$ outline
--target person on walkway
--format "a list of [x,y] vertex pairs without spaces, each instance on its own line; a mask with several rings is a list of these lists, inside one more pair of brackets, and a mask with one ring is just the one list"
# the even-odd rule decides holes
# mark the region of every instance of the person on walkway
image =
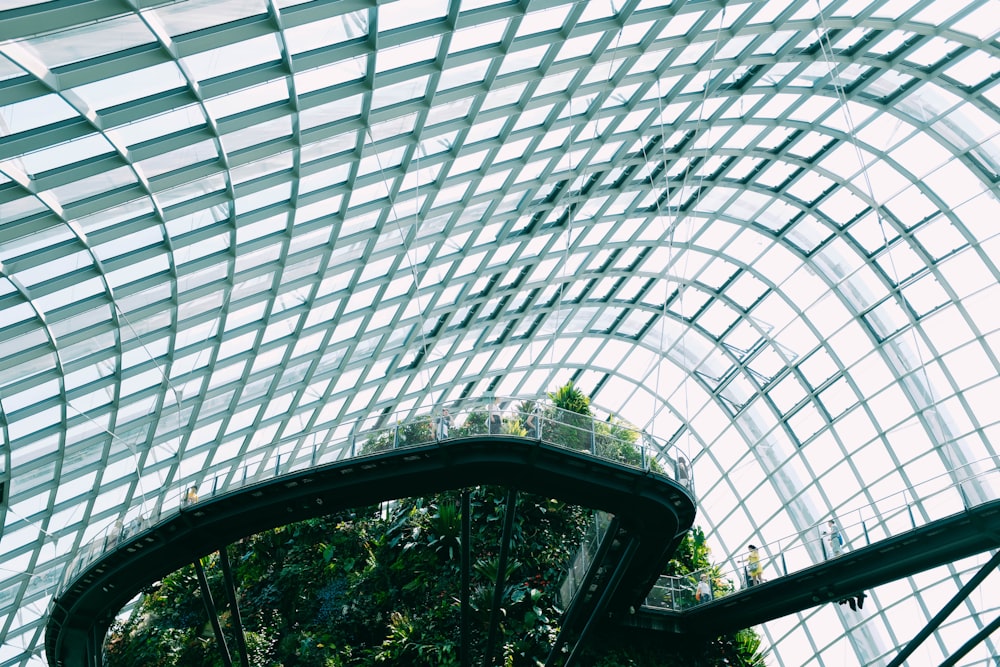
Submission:
[[841,605],[848,604],[853,611],[857,611],[863,607],[863,604],[867,596],[865,592],[862,592],[840,600],[837,602]]
[[823,532],[824,537],[827,548],[827,557],[836,557],[842,555],[844,541],[834,519],[830,519],[825,530]]
[[532,402],[525,415],[524,420],[524,424],[528,437],[536,439],[540,437],[539,426],[539,418],[537,412],[537,407]]
[[182,505],[187,506],[192,505],[198,502],[198,489],[197,485],[193,485],[187,489],[182,500]]
[[438,440],[448,439],[451,426],[452,426],[452,418],[447,408],[444,408],[441,415],[438,417],[437,422],[436,436]]
[[752,586],[762,583],[762,573],[763,571],[758,550],[755,545],[751,544],[747,547],[749,552],[747,563],[747,568],[749,579],[748,585]]
[[502,412],[498,398],[494,398],[492,402],[489,405],[488,411],[489,417],[489,433],[492,435],[501,434]]
[[695,594],[696,602],[701,603],[712,599],[712,595],[711,586],[709,582],[707,573],[703,573],[697,585]]
[[687,462],[683,456],[679,456],[676,463],[676,476],[677,482],[686,488],[689,488],[690,480],[690,475]]

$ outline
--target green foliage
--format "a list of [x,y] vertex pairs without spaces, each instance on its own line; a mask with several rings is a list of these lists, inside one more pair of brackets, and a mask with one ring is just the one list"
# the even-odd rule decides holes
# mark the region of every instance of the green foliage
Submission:
[[[385,518],[372,507],[354,517],[349,514],[305,521],[247,538],[229,547],[254,667],[397,665],[458,665],[461,531],[460,491],[428,497],[398,500]],[[558,630],[557,590],[589,515],[586,510],[549,499],[521,494],[499,613],[504,652],[517,658],[513,664],[526,664],[523,656],[544,657]],[[217,667],[222,664],[191,567],[167,576],[156,590],[149,590],[130,620],[115,627],[109,642],[107,666]],[[483,487],[471,490],[473,573],[472,633],[475,647],[484,644],[492,609],[499,540],[505,511],[506,489]],[[236,646],[220,574],[214,559],[205,559],[207,576],[231,647]]]
[[[256,667],[357,667],[376,664],[446,667],[459,665],[459,634],[461,519],[461,492],[447,492],[430,497],[398,500],[384,519],[377,508],[296,523],[244,539],[230,547],[252,666]],[[557,591],[589,520],[590,512],[555,499],[520,495],[512,547],[507,563],[499,614],[502,664],[527,667],[543,661],[558,634],[561,612]],[[115,626],[108,642],[106,667],[221,667],[220,659],[192,568],[187,566],[148,590],[132,618]],[[585,663],[600,667],[707,667],[726,664],[764,667],[759,637],[750,630],[719,638],[652,645],[610,634],[590,646]],[[506,490],[482,486],[471,491],[473,569],[471,575],[472,638],[477,665],[482,661],[499,561],[498,544],[505,511]],[[712,566],[702,530],[694,528],[682,543],[669,567],[677,575]],[[203,560],[230,647],[236,647],[216,558]]]
[[489,418],[485,410],[469,412],[465,418],[464,423],[460,426],[456,426],[451,429],[450,434],[453,437],[460,437],[484,434],[488,432],[487,419]]
[[582,415],[591,416],[590,403],[590,399],[581,390],[574,386],[571,380],[567,384],[559,388],[554,392],[548,393],[548,397],[552,402],[554,406],[563,410]]
[[[461,490],[397,501],[384,508],[373,506],[297,523],[246,538],[229,547],[252,667],[356,667],[385,664],[407,667],[450,667],[459,665],[462,533]],[[559,632],[562,613],[558,590],[590,524],[590,511],[553,499],[520,493],[498,609],[493,610],[507,489],[481,486],[468,491],[471,515],[470,632],[474,664],[482,664],[491,617],[499,618],[499,643],[494,649],[505,667],[534,667],[544,662]],[[131,618],[114,626],[107,642],[106,667],[221,667],[222,663],[193,570],[189,565],[148,589]],[[583,664],[606,667],[765,665],[758,636],[750,630],[725,637],[652,646],[611,634],[591,646]],[[614,418],[594,424],[590,419],[589,399],[570,383],[550,395],[555,404],[567,411],[545,410],[543,428],[565,429],[564,436],[579,434],[579,447],[597,448],[602,455],[635,465],[639,464],[638,433],[629,424]],[[683,541],[669,567],[670,573],[684,574],[712,566],[703,531],[695,527]],[[375,433],[362,445],[365,453],[433,437],[430,419]],[[209,584],[230,648],[237,645],[216,556],[204,559]],[[524,403],[506,417],[503,432],[525,435],[536,406]],[[455,436],[486,433],[486,412],[475,412],[451,432]]]

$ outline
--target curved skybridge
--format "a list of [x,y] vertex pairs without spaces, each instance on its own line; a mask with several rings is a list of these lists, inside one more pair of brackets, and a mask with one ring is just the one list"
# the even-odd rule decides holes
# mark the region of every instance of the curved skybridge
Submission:
[[46,651],[51,666],[80,667],[99,664],[104,636],[115,616],[146,585],[245,536],[299,520],[384,501],[485,484],[507,487],[514,512],[517,492],[537,493],[594,509],[614,517],[602,530],[596,548],[588,552],[582,580],[568,587],[571,599],[558,645],[572,652],[598,619],[641,602],[693,521],[696,510],[686,461],[665,444],[612,418],[603,419],[567,412],[539,401],[504,402],[454,411],[444,429],[443,412],[402,420],[387,417],[357,426],[340,444],[285,450],[276,447],[273,458],[201,471],[162,492],[159,502],[103,529],[72,563],[55,599],[46,632]]

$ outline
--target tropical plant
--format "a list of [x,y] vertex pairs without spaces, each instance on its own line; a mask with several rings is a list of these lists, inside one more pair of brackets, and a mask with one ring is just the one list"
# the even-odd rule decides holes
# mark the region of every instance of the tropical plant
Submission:
[[[508,488],[476,487],[367,507],[292,524],[243,539],[228,548],[252,667],[358,667],[384,663],[406,667],[451,667],[460,664],[461,558],[463,546],[471,551],[469,638],[478,665],[489,650],[507,667],[533,667],[544,662],[559,632],[563,610],[559,589],[592,523],[590,510],[545,497],[518,493],[510,544],[501,577],[500,545],[508,504]],[[147,589],[131,616],[115,625],[107,642],[106,667],[220,667],[222,662],[193,570],[189,565]],[[760,638],[750,630],[730,635],[663,646],[609,636],[590,644],[585,663],[598,667],[709,666],[728,664],[763,666]],[[587,437],[607,455],[634,465],[637,431],[615,418],[590,426],[589,399],[570,384],[549,395],[560,409],[547,412],[556,426],[574,434],[572,418],[588,424]],[[667,567],[670,573],[681,575],[713,567],[703,531],[695,527],[685,538]],[[228,608],[217,556],[202,559],[228,644],[235,647],[233,618]],[[431,435],[430,419],[398,429],[394,426],[366,440],[365,452],[393,446],[401,434],[411,444]],[[485,433],[486,412],[473,412],[452,435]],[[505,433],[524,434],[530,406],[523,406],[505,420]],[[470,514],[470,544],[462,545],[462,509],[466,492]],[[499,623],[496,646],[486,647],[492,618]]]

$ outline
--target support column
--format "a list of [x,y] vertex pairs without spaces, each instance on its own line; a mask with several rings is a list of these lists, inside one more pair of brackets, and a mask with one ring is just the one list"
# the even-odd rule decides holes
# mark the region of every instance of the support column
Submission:
[[233,667],[232,659],[222,629],[214,602],[200,558],[194,562],[198,580],[202,595],[203,601],[217,641],[223,661],[224,667]]
[[241,667],[250,667],[249,662],[244,630],[230,561],[226,546],[218,551],[226,588],[226,592],[230,608]]
[[1000,551],[998,551],[945,605],[914,637],[886,667],[901,667],[907,659],[938,627],[992,572],[996,568],[1000,565]]
[[484,652],[483,667],[488,667],[494,664],[494,648],[496,644],[499,622],[499,613],[506,581],[506,569],[513,529],[513,525],[516,511],[517,493],[515,489],[508,489],[503,531],[498,559],[498,563],[487,643]]
[[461,499],[461,529],[462,533],[461,542],[461,594],[460,629],[461,642],[460,649],[460,667],[471,667],[470,611],[470,597],[471,593],[470,580],[471,556],[471,538],[470,493],[469,489],[463,489]]

